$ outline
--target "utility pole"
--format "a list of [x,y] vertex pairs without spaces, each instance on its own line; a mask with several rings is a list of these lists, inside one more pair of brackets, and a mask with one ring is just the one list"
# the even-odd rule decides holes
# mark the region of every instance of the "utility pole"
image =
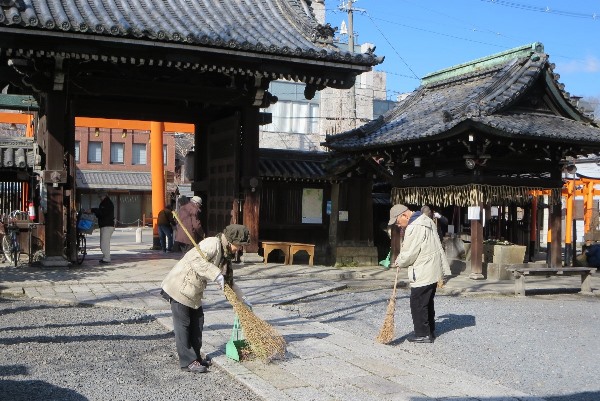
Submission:
[[[353,11],[366,12],[362,9],[357,9],[353,6],[355,0],[347,0],[341,4],[338,9],[347,11],[348,19],[348,50],[350,53],[354,53],[354,41],[353,18]],[[352,120],[351,125],[350,123],[352,129],[357,127],[357,121],[356,98],[356,92],[355,83],[350,90],[350,100],[349,104],[350,110],[350,116]]]

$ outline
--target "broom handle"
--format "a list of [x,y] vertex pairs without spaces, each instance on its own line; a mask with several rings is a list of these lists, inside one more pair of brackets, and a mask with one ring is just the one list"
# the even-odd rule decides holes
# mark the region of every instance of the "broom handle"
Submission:
[[396,272],[394,285],[393,290],[393,297],[395,297],[396,293],[398,279],[399,273],[399,267],[397,264],[397,267]]
[[172,213],[179,224],[179,227],[183,229],[184,233],[186,234],[188,238],[200,254],[206,261],[208,259],[207,258],[205,254],[204,254],[199,246],[195,241],[189,232],[183,224],[180,219],[177,213],[178,212],[173,211]]

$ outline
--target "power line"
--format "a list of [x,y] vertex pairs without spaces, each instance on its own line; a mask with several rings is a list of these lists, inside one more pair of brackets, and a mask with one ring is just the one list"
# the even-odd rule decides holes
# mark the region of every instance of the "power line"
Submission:
[[499,5],[507,7],[515,8],[535,12],[540,12],[546,14],[552,14],[569,17],[591,19],[596,20],[600,19],[600,15],[597,13],[583,13],[560,10],[553,9],[547,6],[543,7],[534,6],[513,2],[501,0],[479,0],[481,1]]

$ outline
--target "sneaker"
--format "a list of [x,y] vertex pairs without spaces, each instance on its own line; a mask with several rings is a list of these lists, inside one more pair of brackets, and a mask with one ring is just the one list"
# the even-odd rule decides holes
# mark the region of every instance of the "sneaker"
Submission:
[[205,367],[209,367],[212,366],[212,361],[209,359],[205,359],[201,361],[200,360],[200,364]]
[[429,336],[417,336],[413,337],[409,337],[408,340],[409,342],[418,343],[433,343],[433,339]]
[[101,264],[108,264],[111,263],[102,259],[100,259],[99,262]]
[[199,361],[195,360],[186,367],[182,367],[181,370],[193,373],[203,373],[207,372],[207,367],[202,365]]

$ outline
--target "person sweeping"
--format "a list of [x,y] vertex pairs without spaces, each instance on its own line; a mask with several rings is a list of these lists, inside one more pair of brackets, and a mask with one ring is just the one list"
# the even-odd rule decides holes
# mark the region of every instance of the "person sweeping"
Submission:
[[391,207],[389,225],[395,224],[401,227],[406,227],[404,239],[400,252],[395,262],[396,268],[408,268],[408,277],[411,290],[410,297],[410,306],[414,329],[414,337],[408,337],[408,341],[418,343],[432,343],[435,338],[435,318],[434,299],[439,280],[452,274],[439,238],[437,228],[433,220],[419,211],[413,213],[406,205],[398,204]]
[[176,346],[181,370],[194,373],[204,373],[211,364],[210,360],[202,359],[201,354],[204,314],[202,304],[203,292],[209,281],[215,281],[223,291],[226,284],[234,291],[238,298],[250,308],[251,306],[240,289],[233,281],[232,259],[242,246],[250,243],[249,229],[245,225],[233,224],[228,226],[220,233],[213,237],[206,238],[197,244],[201,251],[200,253],[194,246],[175,265],[166,276],[161,285],[163,297],[170,302],[172,314]]

